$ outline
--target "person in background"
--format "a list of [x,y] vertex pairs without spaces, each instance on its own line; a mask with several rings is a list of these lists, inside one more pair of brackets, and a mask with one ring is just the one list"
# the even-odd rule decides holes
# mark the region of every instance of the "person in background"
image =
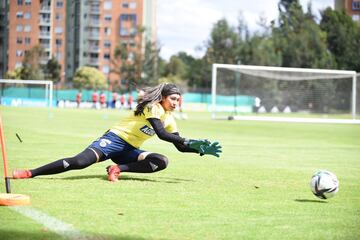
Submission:
[[112,94],[112,108],[116,108],[116,104],[118,96],[117,92],[114,91]]
[[120,108],[123,109],[124,109],[125,105],[125,95],[123,94],[121,94],[120,99]]
[[82,97],[82,93],[80,89],[76,95],[76,98],[77,108],[80,108],[81,101]]
[[98,95],[97,91],[94,91],[92,95],[93,108],[97,109],[95,108],[97,108],[98,99]]
[[137,105],[135,111],[108,130],[103,136],[96,140],[80,153],[73,157],[61,159],[34,169],[28,170],[13,170],[13,179],[30,178],[42,175],[58,174],[69,170],[82,169],[87,167],[95,163],[104,161],[110,159],[117,164],[107,167],[108,180],[113,182],[118,181],[119,174],[122,172],[151,173],[163,170],[167,167],[169,161],[167,157],[161,154],[143,150],[139,148],[145,141],[156,135],[162,140],[174,144],[178,151],[183,152],[196,153],[201,155],[212,155],[218,157],[221,152],[221,145],[217,142],[211,142],[205,139],[195,140],[181,137],[172,113],[177,107],[181,95],[179,89],[173,84],[168,84],[164,83],[157,86],[145,89],[145,93]]
[[133,100],[133,95],[132,97],[131,93],[129,93],[128,102],[128,106],[130,110],[132,110]]
[[100,108],[106,108],[106,96],[104,92],[101,92],[100,95]]

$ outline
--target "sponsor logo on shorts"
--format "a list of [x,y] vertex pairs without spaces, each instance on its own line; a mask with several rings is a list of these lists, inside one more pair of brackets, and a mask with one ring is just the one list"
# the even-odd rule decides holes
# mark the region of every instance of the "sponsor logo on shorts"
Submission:
[[151,128],[146,125],[144,125],[144,126],[140,128],[140,131],[147,135],[152,136],[155,134],[155,131]]

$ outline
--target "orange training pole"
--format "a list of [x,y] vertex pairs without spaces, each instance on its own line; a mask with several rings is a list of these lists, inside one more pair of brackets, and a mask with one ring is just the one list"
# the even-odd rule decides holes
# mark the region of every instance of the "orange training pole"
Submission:
[[2,120],[0,115],[0,138],[1,142],[2,156],[4,164],[5,183],[6,187],[6,192],[9,193],[11,192],[10,187],[10,177],[9,179],[7,170],[8,168],[6,156],[5,138],[4,136],[3,125]]

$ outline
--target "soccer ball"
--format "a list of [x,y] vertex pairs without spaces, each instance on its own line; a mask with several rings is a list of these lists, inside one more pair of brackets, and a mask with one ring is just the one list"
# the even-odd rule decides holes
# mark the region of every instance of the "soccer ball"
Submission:
[[316,197],[323,199],[327,199],[332,197],[335,196],[339,189],[339,182],[336,176],[336,175],[329,171],[325,170],[320,170],[316,172],[315,172],[312,177],[310,182],[310,186],[311,190]]

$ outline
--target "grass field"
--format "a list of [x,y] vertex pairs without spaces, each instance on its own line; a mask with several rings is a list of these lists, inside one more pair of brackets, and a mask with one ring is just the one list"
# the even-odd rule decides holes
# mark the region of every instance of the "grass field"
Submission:
[[[83,170],[25,180],[11,180],[12,192],[30,195],[32,203],[30,208],[69,225],[87,239],[274,239],[360,239],[360,125],[278,123],[235,121],[211,121],[208,113],[188,113],[189,120],[177,122],[182,136],[219,140],[223,146],[223,155],[219,158],[177,152],[174,146],[154,138],[145,143],[143,149],[166,154],[171,162],[166,170],[152,174],[123,173],[119,182],[111,183],[106,180],[105,168],[111,161],[100,163]],[[48,109],[0,107],[5,129],[9,168],[33,168],[52,161],[78,153],[129,112],[123,112],[107,110]],[[9,207],[0,207],[0,239],[48,239],[81,238],[75,235],[56,233],[51,229]],[[321,200],[312,195],[309,186],[311,175],[318,169],[326,169],[336,173],[340,182],[340,190],[333,199]],[[1,193],[6,191],[2,179],[0,186]],[[22,139],[22,143],[15,137],[17,132]],[[3,180],[3,164],[0,175]]]

